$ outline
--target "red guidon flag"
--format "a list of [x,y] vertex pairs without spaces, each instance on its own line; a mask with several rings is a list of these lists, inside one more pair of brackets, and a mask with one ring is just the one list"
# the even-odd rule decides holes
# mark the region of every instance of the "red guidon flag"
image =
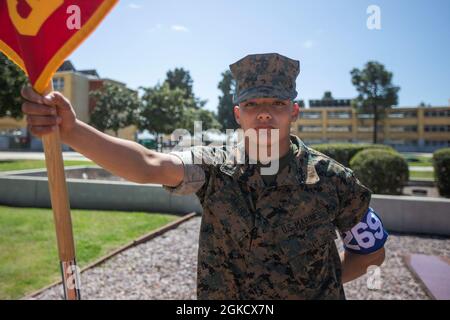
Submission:
[[97,26],[117,2],[117,0],[0,0],[0,50],[24,70],[36,91],[42,93],[46,88],[53,75],[64,61],[89,35]]

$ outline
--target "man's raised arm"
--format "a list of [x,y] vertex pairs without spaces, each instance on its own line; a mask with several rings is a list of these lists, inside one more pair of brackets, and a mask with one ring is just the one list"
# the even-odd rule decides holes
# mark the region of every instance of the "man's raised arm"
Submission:
[[152,151],[135,142],[110,136],[77,119],[70,101],[58,92],[53,92],[45,96],[38,95],[31,87],[27,87],[22,90],[22,95],[25,100],[22,106],[22,110],[26,116],[29,130],[34,135],[40,138],[44,135],[50,133],[58,125],[60,129],[61,141],[110,172],[127,180],[138,183],[152,183],[170,186],[176,186],[182,182],[184,171],[182,162],[177,156]]

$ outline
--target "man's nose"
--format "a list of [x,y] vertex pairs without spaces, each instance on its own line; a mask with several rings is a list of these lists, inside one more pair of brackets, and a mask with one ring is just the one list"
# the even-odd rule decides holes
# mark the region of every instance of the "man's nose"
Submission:
[[272,117],[269,112],[265,111],[262,111],[258,113],[257,118],[257,119],[262,121],[271,120],[272,118]]

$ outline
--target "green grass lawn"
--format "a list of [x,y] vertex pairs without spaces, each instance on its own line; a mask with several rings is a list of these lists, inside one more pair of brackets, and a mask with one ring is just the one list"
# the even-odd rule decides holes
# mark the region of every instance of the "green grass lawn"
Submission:
[[422,156],[418,155],[411,155],[403,153],[403,156],[408,163],[409,166],[426,167],[431,167],[433,166],[431,157]]
[[417,178],[422,179],[434,180],[434,172],[430,171],[432,172],[413,171],[410,171],[409,174],[409,180]]
[[[22,170],[33,169],[46,168],[45,160],[0,160],[0,171],[5,171]],[[64,163],[65,166],[92,165],[96,164],[90,161],[69,160],[65,160]]]
[[[0,171],[6,171],[21,170],[34,169],[45,168],[46,166],[44,160],[0,160]],[[95,165],[96,164],[90,161],[70,160],[65,160],[64,163],[65,166],[91,165]]]
[[[401,153],[407,162],[409,167],[433,167],[432,158],[433,157],[422,156],[424,155],[418,155],[407,153]],[[409,175],[410,180],[418,178],[419,179],[423,179],[434,180],[434,172],[432,171],[427,172],[417,171],[412,171],[410,168]]]
[[[0,206],[0,299],[15,299],[23,296],[60,279],[59,260],[57,252],[55,231],[53,221],[53,214],[51,209],[30,208],[20,208]],[[78,265],[82,267],[117,248],[178,218],[173,215],[137,212],[101,211],[85,210],[71,210]]]

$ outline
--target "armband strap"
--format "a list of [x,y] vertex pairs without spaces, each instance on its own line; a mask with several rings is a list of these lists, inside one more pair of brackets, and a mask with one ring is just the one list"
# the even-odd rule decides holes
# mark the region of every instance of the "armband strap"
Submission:
[[384,228],[381,220],[372,208],[369,208],[361,221],[349,230],[341,234],[345,249],[353,253],[362,254],[369,254],[383,247],[388,237],[388,233]]

